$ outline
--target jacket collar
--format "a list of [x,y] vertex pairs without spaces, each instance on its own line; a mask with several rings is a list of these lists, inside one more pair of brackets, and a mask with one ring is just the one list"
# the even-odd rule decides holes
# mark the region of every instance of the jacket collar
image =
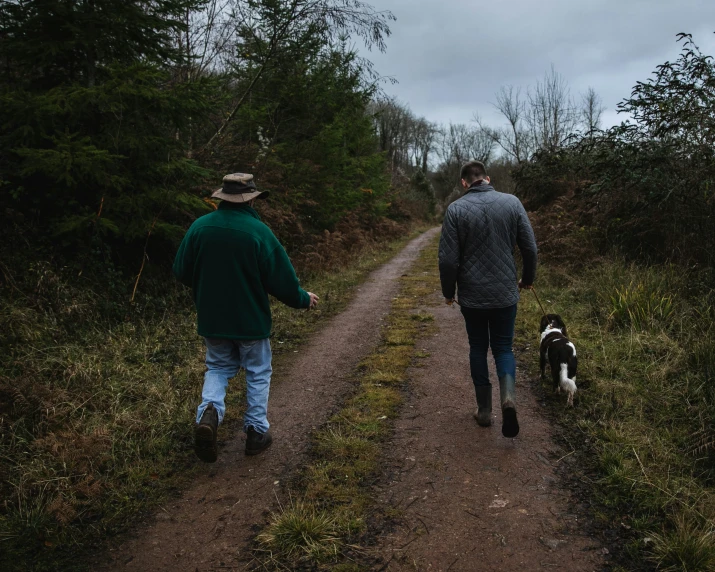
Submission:
[[478,181],[474,184],[467,190],[465,194],[471,192],[480,192],[493,191],[495,190],[491,185],[487,183],[483,181]]
[[246,204],[237,203],[233,203],[228,201],[221,201],[218,207],[218,210],[226,210],[235,211],[246,214],[258,220],[261,220],[259,215],[257,211],[251,207]]

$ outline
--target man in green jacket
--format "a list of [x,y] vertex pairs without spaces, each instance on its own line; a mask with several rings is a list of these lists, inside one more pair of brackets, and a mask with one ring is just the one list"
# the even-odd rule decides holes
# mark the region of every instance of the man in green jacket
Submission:
[[255,199],[267,197],[268,193],[258,191],[251,174],[236,173],[224,177],[222,188],[213,193],[212,197],[222,199],[217,210],[196,220],[189,229],[180,246],[173,267],[174,274],[182,283],[192,288],[197,314],[199,335],[203,336],[206,344],[206,368],[201,404],[198,408],[195,431],[195,451],[200,460],[213,463],[217,457],[216,433],[225,413],[225,397],[228,381],[242,368],[246,369],[247,407],[244,419],[247,455],[255,455],[267,449],[272,443],[266,414],[272,368],[269,337],[272,327],[269,294],[291,307],[309,309],[317,305],[319,297],[302,289],[286,252],[270,229],[264,224],[252,206]]

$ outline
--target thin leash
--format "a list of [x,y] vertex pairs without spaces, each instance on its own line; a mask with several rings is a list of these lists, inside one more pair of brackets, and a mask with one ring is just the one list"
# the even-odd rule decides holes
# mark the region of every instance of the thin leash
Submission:
[[541,303],[539,298],[534,287],[532,285],[532,288],[530,290],[533,292],[538,304],[539,304],[541,310],[544,317],[547,315],[542,304]]

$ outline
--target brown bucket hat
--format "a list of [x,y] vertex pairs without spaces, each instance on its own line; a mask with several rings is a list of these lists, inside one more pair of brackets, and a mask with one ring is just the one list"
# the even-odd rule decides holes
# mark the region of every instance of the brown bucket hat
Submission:
[[212,194],[212,197],[234,203],[245,203],[257,198],[264,199],[269,195],[269,191],[258,191],[253,179],[253,175],[245,173],[234,173],[225,176],[223,179],[223,186]]

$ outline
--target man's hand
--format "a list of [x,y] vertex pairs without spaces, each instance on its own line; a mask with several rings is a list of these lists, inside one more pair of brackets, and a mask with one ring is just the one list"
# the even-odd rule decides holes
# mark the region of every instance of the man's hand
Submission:
[[521,290],[522,289],[532,290],[533,289],[533,285],[531,284],[527,285],[525,284],[520,280],[518,284],[518,288]]
[[308,292],[308,294],[310,298],[310,304],[308,310],[313,309],[318,306],[319,297],[313,293],[312,292]]
[[455,301],[454,298],[445,298],[445,304],[452,306],[453,305]]

